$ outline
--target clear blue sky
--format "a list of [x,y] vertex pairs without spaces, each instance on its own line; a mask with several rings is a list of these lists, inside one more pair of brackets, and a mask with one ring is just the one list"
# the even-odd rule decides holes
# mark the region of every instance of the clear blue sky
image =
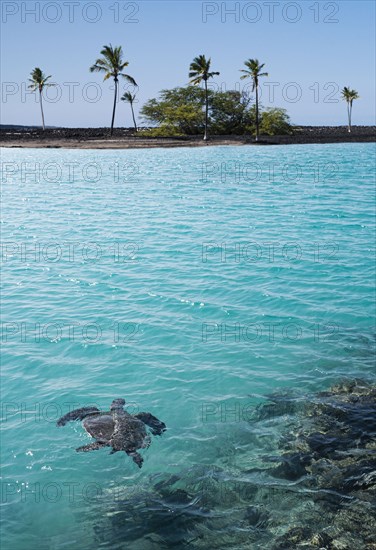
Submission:
[[[189,64],[194,57],[202,53],[212,58],[212,69],[222,73],[212,83],[228,90],[247,84],[238,78],[245,59],[258,58],[270,75],[261,82],[262,106],[279,106],[287,109],[295,124],[346,124],[346,105],[340,98],[339,90],[345,85],[356,89],[362,98],[354,103],[353,124],[375,124],[375,4],[372,0],[302,1],[252,1],[206,2],[191,0],[117,2],[110,1],[12,1],[2,0],[1,72],[2,86],[2,124],[40,124],[40,111],[34,95],[25,92],[30,71],[37,65],[60,86],[48,91],[49,101],[45,102],[46,124],[58,126],[108,126],[111,118],[113,91],[111,80],[103,83],[101,75],[89,72],[90,65],[96,61],[103,44],[122,45],[125,58],[130,63],[127,70],[139,84],[137,111],[143,103],[163,89],[187,84]],[[130,105],[120,102],[117,109],[116,126],[131,126]]]

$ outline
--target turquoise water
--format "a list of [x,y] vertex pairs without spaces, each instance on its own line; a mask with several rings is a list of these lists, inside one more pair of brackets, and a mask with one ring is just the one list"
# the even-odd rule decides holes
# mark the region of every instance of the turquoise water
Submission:
[[[289,499],[292,483],[271,481],[267,476],[246,473],[260,465],[262,457],[277,450],[281,423],[251,424],[252,413],[271,391],[291,389],[303,395],[325,389],[343,377],[375,380],[374,351],[374,254],[375,144],[337,144],[258,147],[220,147],[108,151],[49,150],[45,149],[2,150],[3,186],[2,241],[3,303],[2,322],[2,497],[3,547],[8,549],[175,548],[269,548],[276,537],[310,501],[304,493]],[[122,452],[109,456],[108,449],[78,454],[74,449],[90,441],[79,422],[57,429],[55,420],[70,409],[94,404],[106,411],[114,397],[125,397],[130,412],[146,410],[163,420],[169,429],[143,452],[144,464],[141,470]],[[243,519],[245,508],[261,497],[274,519],[266,532],[256,536]],[[279,494],[288,486],[290,493],[281,501]]]

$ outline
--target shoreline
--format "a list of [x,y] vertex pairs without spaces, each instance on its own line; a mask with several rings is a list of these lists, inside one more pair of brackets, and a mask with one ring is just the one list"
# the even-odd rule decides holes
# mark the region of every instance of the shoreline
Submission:
[[260,136],[258,143],[248,136],[213,136],[206,142],[199,136],[160,138],[137,137],[132,129],[114,129],[114,135],[110,137],[108,128],[48,128],[43,132],[40,128],[22,127],[2,127],[0,133],[0,147],[11,148],[53,148],[76,149],[133,149],[156,148],[224,146],[256,145],[254,146],[338,143],[363,143],[376,141],[376,126],[354,126],[351,133],[347,132],[347,127],[321,127],[306,126],[296,127],[292,135],[268,136]]

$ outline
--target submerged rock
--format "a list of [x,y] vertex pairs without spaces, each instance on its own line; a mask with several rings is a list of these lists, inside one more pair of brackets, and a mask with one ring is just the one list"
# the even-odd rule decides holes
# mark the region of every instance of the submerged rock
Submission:
[[[281,454],[277,457],[268,457],[265,462],[279,462],[269,470],[272,477],[299,483],[300,490],[312,503],[305,514],[298,514],[303,526],[293,526],[275,540],[273,550],[296,548],[308,549],[312,548],[369,550],[376,549],[376,387],[362,380],[345,380],[335,385],[327,391],[320,392],[305,399],[278,395],[260,408],[259,415],[260,420],[270,417],[271,411],[283,411],[295,409],[294,421],[285,429],[280,441]],[[310,519],[321,508],[321,522],[327,532],[314,532]],[[291,402],[300,404],[292,408]]]
[[249,525],[254,528],[263,529],[267,526],[270,515],[268,511],[264,510],[261,506],[248,506],[244,518]]

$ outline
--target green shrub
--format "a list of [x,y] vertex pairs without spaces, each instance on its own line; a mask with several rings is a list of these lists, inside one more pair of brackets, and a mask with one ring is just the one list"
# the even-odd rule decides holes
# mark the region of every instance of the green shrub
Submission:
[[[204,111],[205,95],[204,90],[196,86],[186,86],[161,91],[158,99],[151,99],[141,108],[140,113],[145,122],[157,128],[138,132],[143,137],[173,137],[198,135],[203,133],[205,118]],[[233,90],[224,92],[209,90],[209,125],[210,133],[214,135],[238,135],[249,134],[254,135],[256,118],[255,105],[251,105],[251,97],[246,93],[242,93]],[[278,135],[291,133],[292,130],[289,117],[284,109],[275,107],[264,110],[260,109],[260,134],[269,135]]]

